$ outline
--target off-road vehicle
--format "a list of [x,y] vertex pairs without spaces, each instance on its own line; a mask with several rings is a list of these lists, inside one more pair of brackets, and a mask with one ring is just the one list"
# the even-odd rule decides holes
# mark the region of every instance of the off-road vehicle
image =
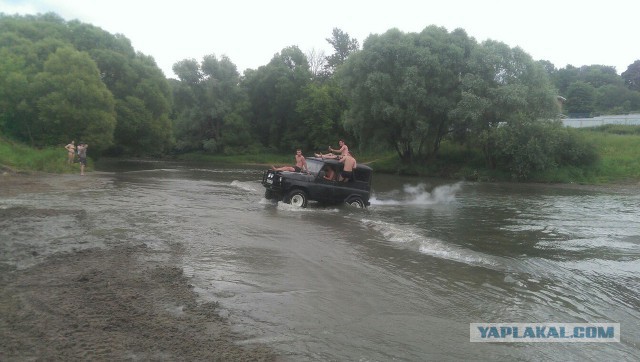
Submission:
[[[340,175],[344,164],[335,159],[326,159],[314,157],[306,158],[308,172],[296,172],[268,170],[263,173],[262,183],[266,189],[264,197],[269,200],[282,201],[298,207],[306,207],[309,200],[323,204],[332,205],[344,203],[361,208],[369,206],[372,170],[369,166],[360,164],[354,169],[352,179],[341,180]],[[330,167],[334,172],[335,176],[331,181],[325,178]]]

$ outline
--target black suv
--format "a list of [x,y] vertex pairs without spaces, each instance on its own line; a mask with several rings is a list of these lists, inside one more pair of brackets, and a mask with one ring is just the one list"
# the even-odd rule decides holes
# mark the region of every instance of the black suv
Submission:
[[[335,159],[325,159],[313,157],[306,158],[309,173],[301,172],[277,171],[269,170],[265,171],[261,182],[266,188],[265,199],[280,201],[299,207],[306,207],[309,200],[316,201],[322,204],[339,204],[344,203],[361,208],[369,206],[369,202],[372,174],[372,170],[369,166],[358,164],[354,170],[352,179],[338,181],[344,164]],[[325,176],[330,167],[334,171],[335,179],[327,180]]]

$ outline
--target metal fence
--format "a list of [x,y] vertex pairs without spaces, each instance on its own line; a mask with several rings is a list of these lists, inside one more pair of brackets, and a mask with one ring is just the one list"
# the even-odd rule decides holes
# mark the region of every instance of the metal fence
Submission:
[[579,128],[584,127],[594,127],[609,124],[632,125],[640,125],[640,114],[632,114],[628,115],[602,116],[590,118],[567,118],[562,120],[563,124],[567,127]]

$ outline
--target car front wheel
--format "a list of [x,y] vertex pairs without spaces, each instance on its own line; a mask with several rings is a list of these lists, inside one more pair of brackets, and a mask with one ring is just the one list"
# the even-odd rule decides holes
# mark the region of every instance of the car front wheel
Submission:
[[351,197],[347,202],[347,204],[353,207],[360,208],[364,208],[365,206],[363,200],[359,197]]
[[293,206],[297,207],[306,208],[307,204],[307,196],[305,192],[301,190],[293,190],[288,194],[286,202],[291,204]]

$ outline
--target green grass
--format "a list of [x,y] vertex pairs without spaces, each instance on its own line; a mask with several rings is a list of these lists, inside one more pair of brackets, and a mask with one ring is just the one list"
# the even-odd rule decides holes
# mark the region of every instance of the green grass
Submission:
[[578,130],[587,142],[594,146],[599,158],[594,164],[582,167],[562,167],[544,172],[533,174],[532,181],[539,182],[594,184],[634,182],[640,179],[640,127],[633,126],[608,125],[596,128],[587,128]]
[[[595,149],[599,157],[598,161],[591,165],[582,167],[567,166],[541,172],[533,173],[528,181],[550,183],[571,183],[592,184],[636,182],[640,179],[640,126],[609,125],[596,128],[586,128],[577,130]],[[467,148],[463,146],[444,141],[436,160],[428,165],[401,165],[395,152],[389,152],[379,156],[370,164],[378,172],[425,176],[431,176],[482,181],[514,181],[513,176],[509,172],[497,170],[491,170],[486,167],[481,151]]]
[[[35,149],[19,143],[7,140],[0,136],[0,169],[10,170],[17,172],[36,172],[59,173],[80,173],[80,168],[79,164],[68,165],[67,161],[67,151],[62,147],[55,148]],[[91,163],[88,164],[87,170],[91,169]]]
[[640,133],[630,134],[621,134],[605,133],[594,131],[585,131],[585,137],[596,146],[600,157],[599,162],[591,168],[586,170],[605,182],[614,180],[635,179],[640,178]]
[[[577,130],[593,146],[600,158],[592,165],[581,167],[563,167],[533,174],[529,181],[540,182],[597,184],[640,180],[640,126],[620,126],[616,125]],[[441,177],[485,181],[497,180],[506,181],[514,181],[508,172],[487,169],[480,151],[448,142],[443,142],[436,160],[426,165],[404,165],[400,163],[397,154],[393,151],[357,154],[357,162],[369,164],[376,172],[385,173]],[[54,173],[79,173],[79,164],[67,165],[66,160],[66,151],[62,146],[54,148],[36,149],[8,140],[0,136],[0,169],[7,169],[17,171],[36,171]],[[294,154],[277,154],[270,152],[256,152],[251,154],[237,155],[212,155],[200,153],[192,153],[175,156],[177,160],[234,164],[289,165],[294,164]],[[90,160],[88,170],[93,167]]]

